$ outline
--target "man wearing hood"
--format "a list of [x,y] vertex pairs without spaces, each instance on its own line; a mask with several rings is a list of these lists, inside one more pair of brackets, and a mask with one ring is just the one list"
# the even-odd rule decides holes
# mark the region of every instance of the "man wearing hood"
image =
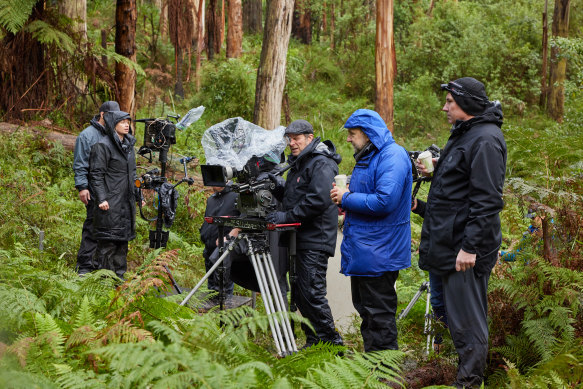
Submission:
[[341,248],[341,273],[351,277],[352,304],[362,317],[361,332],[366,352],[398,348],[396,319],[397,299],[395,284],[400,270],[410,267],[411,245],[410,217],[412,182],[411,162],[405,149],[395,142],[385,123],[377,112],[366,109],[359,109],[350,116],[344,126],[348,132],[347,141],[351,143],[354,149],[355,164],[348,188],[334,187],[330,193],[331,199],[345,211],[344,236]]
[[[474,78],[466,77],[441,85],[442,89],[448,91],[443,109],[447,114],[448,123],[452,124],[450,137],[438,160],[434,160],[435,170],[426,203],[418,200],[413,211],[424,217],[419,250],[419,267],[441,278],[449,328],[459,359],[457,376],[454,387],[477,388],[482,384],[488,349],[487,296],[488,281],[492,269],[496,262],[501,241],[501,228],[499,214],[503,207],[502,193],[506,166],[506,146],[501,128],[503,116],[499,103],[489,101],[483,84]],[[421,172],[427,173],[423,166]]]
[[91,232],[93,221],[93,199],[89,189],[89,159],[92,146],[105,134],[105,123],[103,116],[105,112],[114,111],[119,111],[120,108],[118,103],[114,101],[106,101],[99,109],[99,113],[92,118],[89,126],[82,131],[77,138],[74,150],[74,162],[73,166],[75,181],[75,186],[79,193],[79,197],[86,207],[86,218],[83,225],[80,247],[77,256],[77,264],[76,269],[79,276],[98,269],[98,264],[92,262],[97,243],[92,237]]
[[301,224],[297,231],[296,285],[293,289],[295,301],[301,314],[308,319],[314,328],[315,332],[302,323],[302,328],[306,336],[305,348],[321,341],[339,345],[343,344],[341,336],[336,330],[330,307],[326,295],[326,277],[328,258],[334,255],[336,243],[338,211],[328,194],[338,170],[338,164],[341,158],[330,140],[322,142],[320,138],[314,138],[312,125],[304,120],[295,120],[286,129],[284,133],[291,151],[288,161],[291,166],[286,178],[283,197],[283,211],[278,211],[268,214],[266,219],[276,224],[300,222]]
[[91,149],[90,160],[90,189],[94,196],[93,219],[93,238],[98,241],[94,259],[100,264],[100,268],[108,269],[114,271],[118,277],[122,278],[127,268],[126,258],[128,249],[128,242],[136,237],[135,226],[137,190],[134,183],[136,179],[136,166],[134,149],[135,139],[130,133],[130,114],[120,111],[111,111],[104,114],[106,133]]

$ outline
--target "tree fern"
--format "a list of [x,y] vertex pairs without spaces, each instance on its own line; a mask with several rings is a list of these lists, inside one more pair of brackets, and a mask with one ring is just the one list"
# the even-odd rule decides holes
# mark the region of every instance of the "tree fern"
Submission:
[[35,5],[39,0],[0,0],[0,25],[13,34],[16,34],[24,25],[29,18]]

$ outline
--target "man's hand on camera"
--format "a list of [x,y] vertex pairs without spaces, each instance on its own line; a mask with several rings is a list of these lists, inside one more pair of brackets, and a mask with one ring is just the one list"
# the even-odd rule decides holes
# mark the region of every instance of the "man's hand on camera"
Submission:
[[472,254],[468,253],[461,249],[460,250],[456,259],[456,271],[465,271],[475,266],[476,258],[476,254]]
[[109,207],[108,201],[103,201],[103,202],[99,204],[99,208],[102,210],[106,211],[110,208]]
[[267,174],[270,180],[276,185],[276,189],[281,189],[285,187],[285,179],[282,177],[278,175],[276,175],[272,173],[269,173]]
[[278,224],[285,224],[287,220],[287,216],[286,212],[279,211],[275,211],[266,215],[266,219],[269,223]]
[[339,206],[341,206],[342,200],[344,193],[350,192],[348,188],[343,188],[339,187],[334,183],[333,182],[333,187],[330,192],[330,196],[333,202]]
[[89,200],[91,199],[89,190],[88,189],[84,189],[80,191],[79,192],[79,197],[82,202],[86,205],[87,205]]

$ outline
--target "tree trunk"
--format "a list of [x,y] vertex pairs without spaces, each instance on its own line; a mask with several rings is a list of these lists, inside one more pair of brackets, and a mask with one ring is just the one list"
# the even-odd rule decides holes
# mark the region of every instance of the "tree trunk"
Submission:
[[[115,51],[134,62],[136,61],[136,46],[135,41],[137,18],[136,0],[117,0],[116,13],[116,22]],[[121,109],[133,116],[135,112],[135,97],[136,75],[133,69],[118,61],[115,67],[116,97]]]
[[203,41],[204,39],[203,34],[205,26],[204,23],[205,16],[204,14],[205,4],[205,0],[199,0],[199,7],[197,11],[198,28],[197,33],[197,51],[196,66],[195,70],[196,74],[196,87],[197,93],[200,89],[200,79],[201,59],[203,48]]
[[291,31],[291,25],[294,0],[267,0],[267,13],[260,62],[257,74],[254,114],[254,122],[265,129],[274,129],[279,125],[281,118],[282,97],[285,84],[286,62],[286,57]]
[[545,6],[542,18],[543,35],[542,38],[542,60],[541,83],[541,88],[539,106],[542,108],[544,108],[546,104],[547,84],[547,78],[548,56],[548,0],[545,0]]
[[73,21],[73,30],[79,34],[81,39],[86,40],[87,38],[87,34],[86,13],[87,5],[86,0],[61,0],[58,4],[58,9],[60,13],[72,19]]
[[[1,120],[14,119],[25,120],[31,118],[24,113],[28,112],[37,113],[34,111],[24,111],[25,109],[36,108],[47,105],[48,87],[48,79],[45,52],[42,44],[29,33],[21,30],[15,34],[5,33],[0,41],[0,112],[4,113]],[[30,20],[42,20],[44,15],[44,1],[39,1],[35,4]],[[22,59],[26,57],[25,66]]]
[[393,0],[377,0],[376,18],[376,42],[375,65],[376,77],[375,100],[375,109],[386,123],[391,132],[393,132],[393,85],[396,68],[396,57],[394,44],[393,23]]
[[226,54],[227,58],[236,58],[240,57],[242,50],[243,27],[242,22],[242,7],[241,0],[228,0],[228,21],[227,44],[227,49]]
[[[567,62],[566,58],[560,56],[560,49],[554,45],[551,49],[550,78],[547,102],[547,112],[552,118],[558,122],[563,122],[564,106],[564,84],[566,77],[566,70]],[[552,33],[553,37],[568,37],[569,14],[570,6],[570,0],[555,0],[554,14],[553,16]]]
[[335,34],[335,5],[333,2],[331,5],[330,27],[330,47],[333,51],[335,48],[335,38],[334,40]]
[[216,52],[218,54],[220,54],[223,42],[225,41],[225,0],[221,0],[221,5],[219,19],[219,37],[218,48]]
[[215,54],[220,54],[221,43],[222,45],[221,38],[220,3],[218,3],[218,0],[209,0],[208,4],[209,4],[207,16],[207,55],[209,60],[213,60]]
[[256,34],[262,32],[262,0],[243,0],[242,6],[243,8],[243,29],[246,34]]
[[301,42],[305,44],[311,44],[312,36],[311,16],[311,12],[309,7],[309,3],[305,0],[296,0],[294,6],[293,18],[292,27],[292,35],[296,38]]

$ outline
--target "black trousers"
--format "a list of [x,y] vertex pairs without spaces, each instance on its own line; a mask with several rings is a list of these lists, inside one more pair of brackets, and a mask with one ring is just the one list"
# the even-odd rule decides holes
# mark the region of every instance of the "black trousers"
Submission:
[[483,374],[487,363],[488,343],[487,300],[487,291],[490,272],[477,277],[473,268],[464,272],[454,272],[442,277],[444,294],[449,328],[453,342],[459,357],[458,371],[455,385],[460,388],[479,388],[483,380]]
[[114,271],[118,277],[122,278],[127,269],[127,265],[128,241],[121,241],[99,240],[97,244],[95,255],[95,259],[100,264],[100,268]]
[[389,271],[378,277],[373,277],[351,276],[352,301],[355,308],[362,318],[361,331],[364,343],[365,352],[390,349],[398,350],[396,318],[395,317],[397,307],[397,295],[394,286],[399,274],[399,271]]
[[83,224],[80,247],[78,251],[76,269],[79,274],[87,273],[99,269],[99,263],[94,261],[94,256],[97,246],[97,241],[93,239],[92,231],[93,221],[93,213],[92,209],[93,205],[93,200],[90,200],[86,206],[86,218]]
[[323,252],[315,250],[298,250],[296,262],[296,284],[294,290],[295,302],[302,316],[308,319],[314,328],[315,332],[311,330],[307,325],[302,324],[302,328],[306,336],[306,345],[312,345],[321,341],[336,344],[342,344],[342,339],[340,335],[336,330],[330,307],[326,295],[326,276],[328,261],[328,255]]

